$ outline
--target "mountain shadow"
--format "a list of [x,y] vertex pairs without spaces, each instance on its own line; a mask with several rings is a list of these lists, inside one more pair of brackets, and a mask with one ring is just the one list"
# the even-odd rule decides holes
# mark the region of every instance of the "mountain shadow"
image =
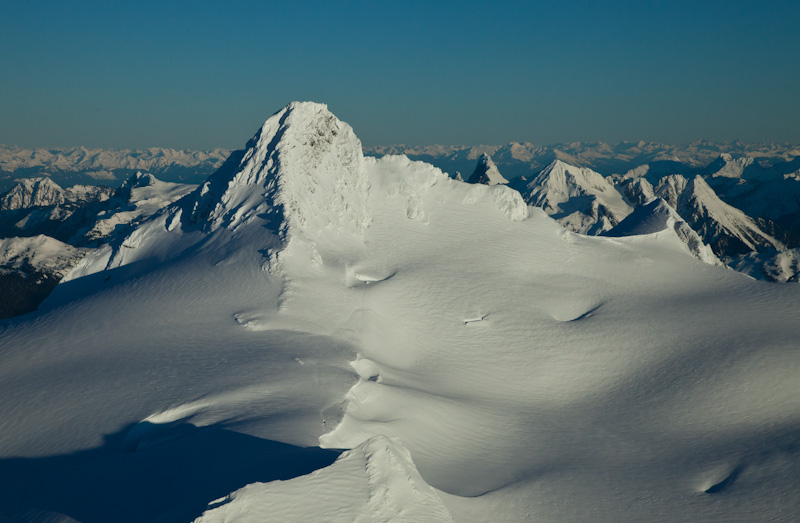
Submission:
[[184,424],[179,437],[128,453],[122,443],[131,426],[107,437],[102,446],[69,454],[35,458],[13,458],[0,460],[0,522],[43,522],[76,520],[83,523],[130,522],[190,522],[202,513],[210,503],[250,483],[290,479],[330,465],[341,453],[316,447],[304,448],[250,436],[217,426],[200,428]]

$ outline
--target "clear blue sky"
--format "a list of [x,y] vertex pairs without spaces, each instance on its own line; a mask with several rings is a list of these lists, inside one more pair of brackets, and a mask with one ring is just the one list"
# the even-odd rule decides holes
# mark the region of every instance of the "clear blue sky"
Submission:
[[324,101],[337,116],[351,124],[365,144],[499,144],[515,141],[534,142],[652,140],[681,144],[695,139],[800,142],[800,1],[641,1],[349,2],[273,2],[27,1],[3,0],[0,4],[0,143],[47,147],[79,145],[122,148],[157,146],[182,148],[241,147],[265,118],[292,100]]

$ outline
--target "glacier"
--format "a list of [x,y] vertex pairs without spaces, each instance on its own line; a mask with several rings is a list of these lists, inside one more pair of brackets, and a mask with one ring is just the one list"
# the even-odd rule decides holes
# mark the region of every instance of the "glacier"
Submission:
[[800,508],[800,472],[799,287],[761,282],[693,256],[680,223],[663,204],[643,235],[593,237],[571,232],[506,185],[473,185],[453,180],[439,169],[401,155],[367,158],[354,131],[320,104],[296,101],[269,118],[248,144],[199,187],[150,216],[122,238],[83,258],[35,313],[0,322],[0,514],[0,518],[34,521],[423,521],[672,521],[791,520]]

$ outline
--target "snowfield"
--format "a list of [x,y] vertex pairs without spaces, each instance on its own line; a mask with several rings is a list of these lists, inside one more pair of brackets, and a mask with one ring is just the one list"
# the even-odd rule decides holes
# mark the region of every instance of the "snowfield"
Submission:
[[247,146],[196,190],[151,216],[124,239],[83,258],[36,313],[0,324],[0,519],[27,521],[503,521],[793,521],[800,508],[800,287],[759,282],[714,263],[713,254],[687,245],[689,230],[663,207],[627,226],[646,235],[592,238],[569,231],[505,185],[472,185],[451,179],[435,167],[400,156],[365,158],[353,130],[318,103],[293,103],[269,118]]

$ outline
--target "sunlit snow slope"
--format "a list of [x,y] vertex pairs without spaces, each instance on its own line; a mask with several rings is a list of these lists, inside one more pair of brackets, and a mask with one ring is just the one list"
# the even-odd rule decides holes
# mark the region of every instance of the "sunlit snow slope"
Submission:
[[[693,258],[678,234],[657,232],[633,237],[586,237],[568,231],[506,186],[470,185],[452,180],[434,167],[399,156],[364,158],[352,129],[318,104],[294,103],[269,118],[249,144],[196,191],[154,215],[120,243],[84,259],[36,314],[3,324],[0,348],[0,516],[42,518],[63,514],[81,521],[189,521],[205,510],[202,521],[416,521],[414,514],[434,514],[457,521],[791,521],[800,509],[800,379],[800,292],[796,286],[767,284]],[[355,449],[337,460],[320,450],[301,446]],[[121,476],[119,489],[94,479],[99,473]],[[163,487],[151,478],[165,474],[173,480]]]

